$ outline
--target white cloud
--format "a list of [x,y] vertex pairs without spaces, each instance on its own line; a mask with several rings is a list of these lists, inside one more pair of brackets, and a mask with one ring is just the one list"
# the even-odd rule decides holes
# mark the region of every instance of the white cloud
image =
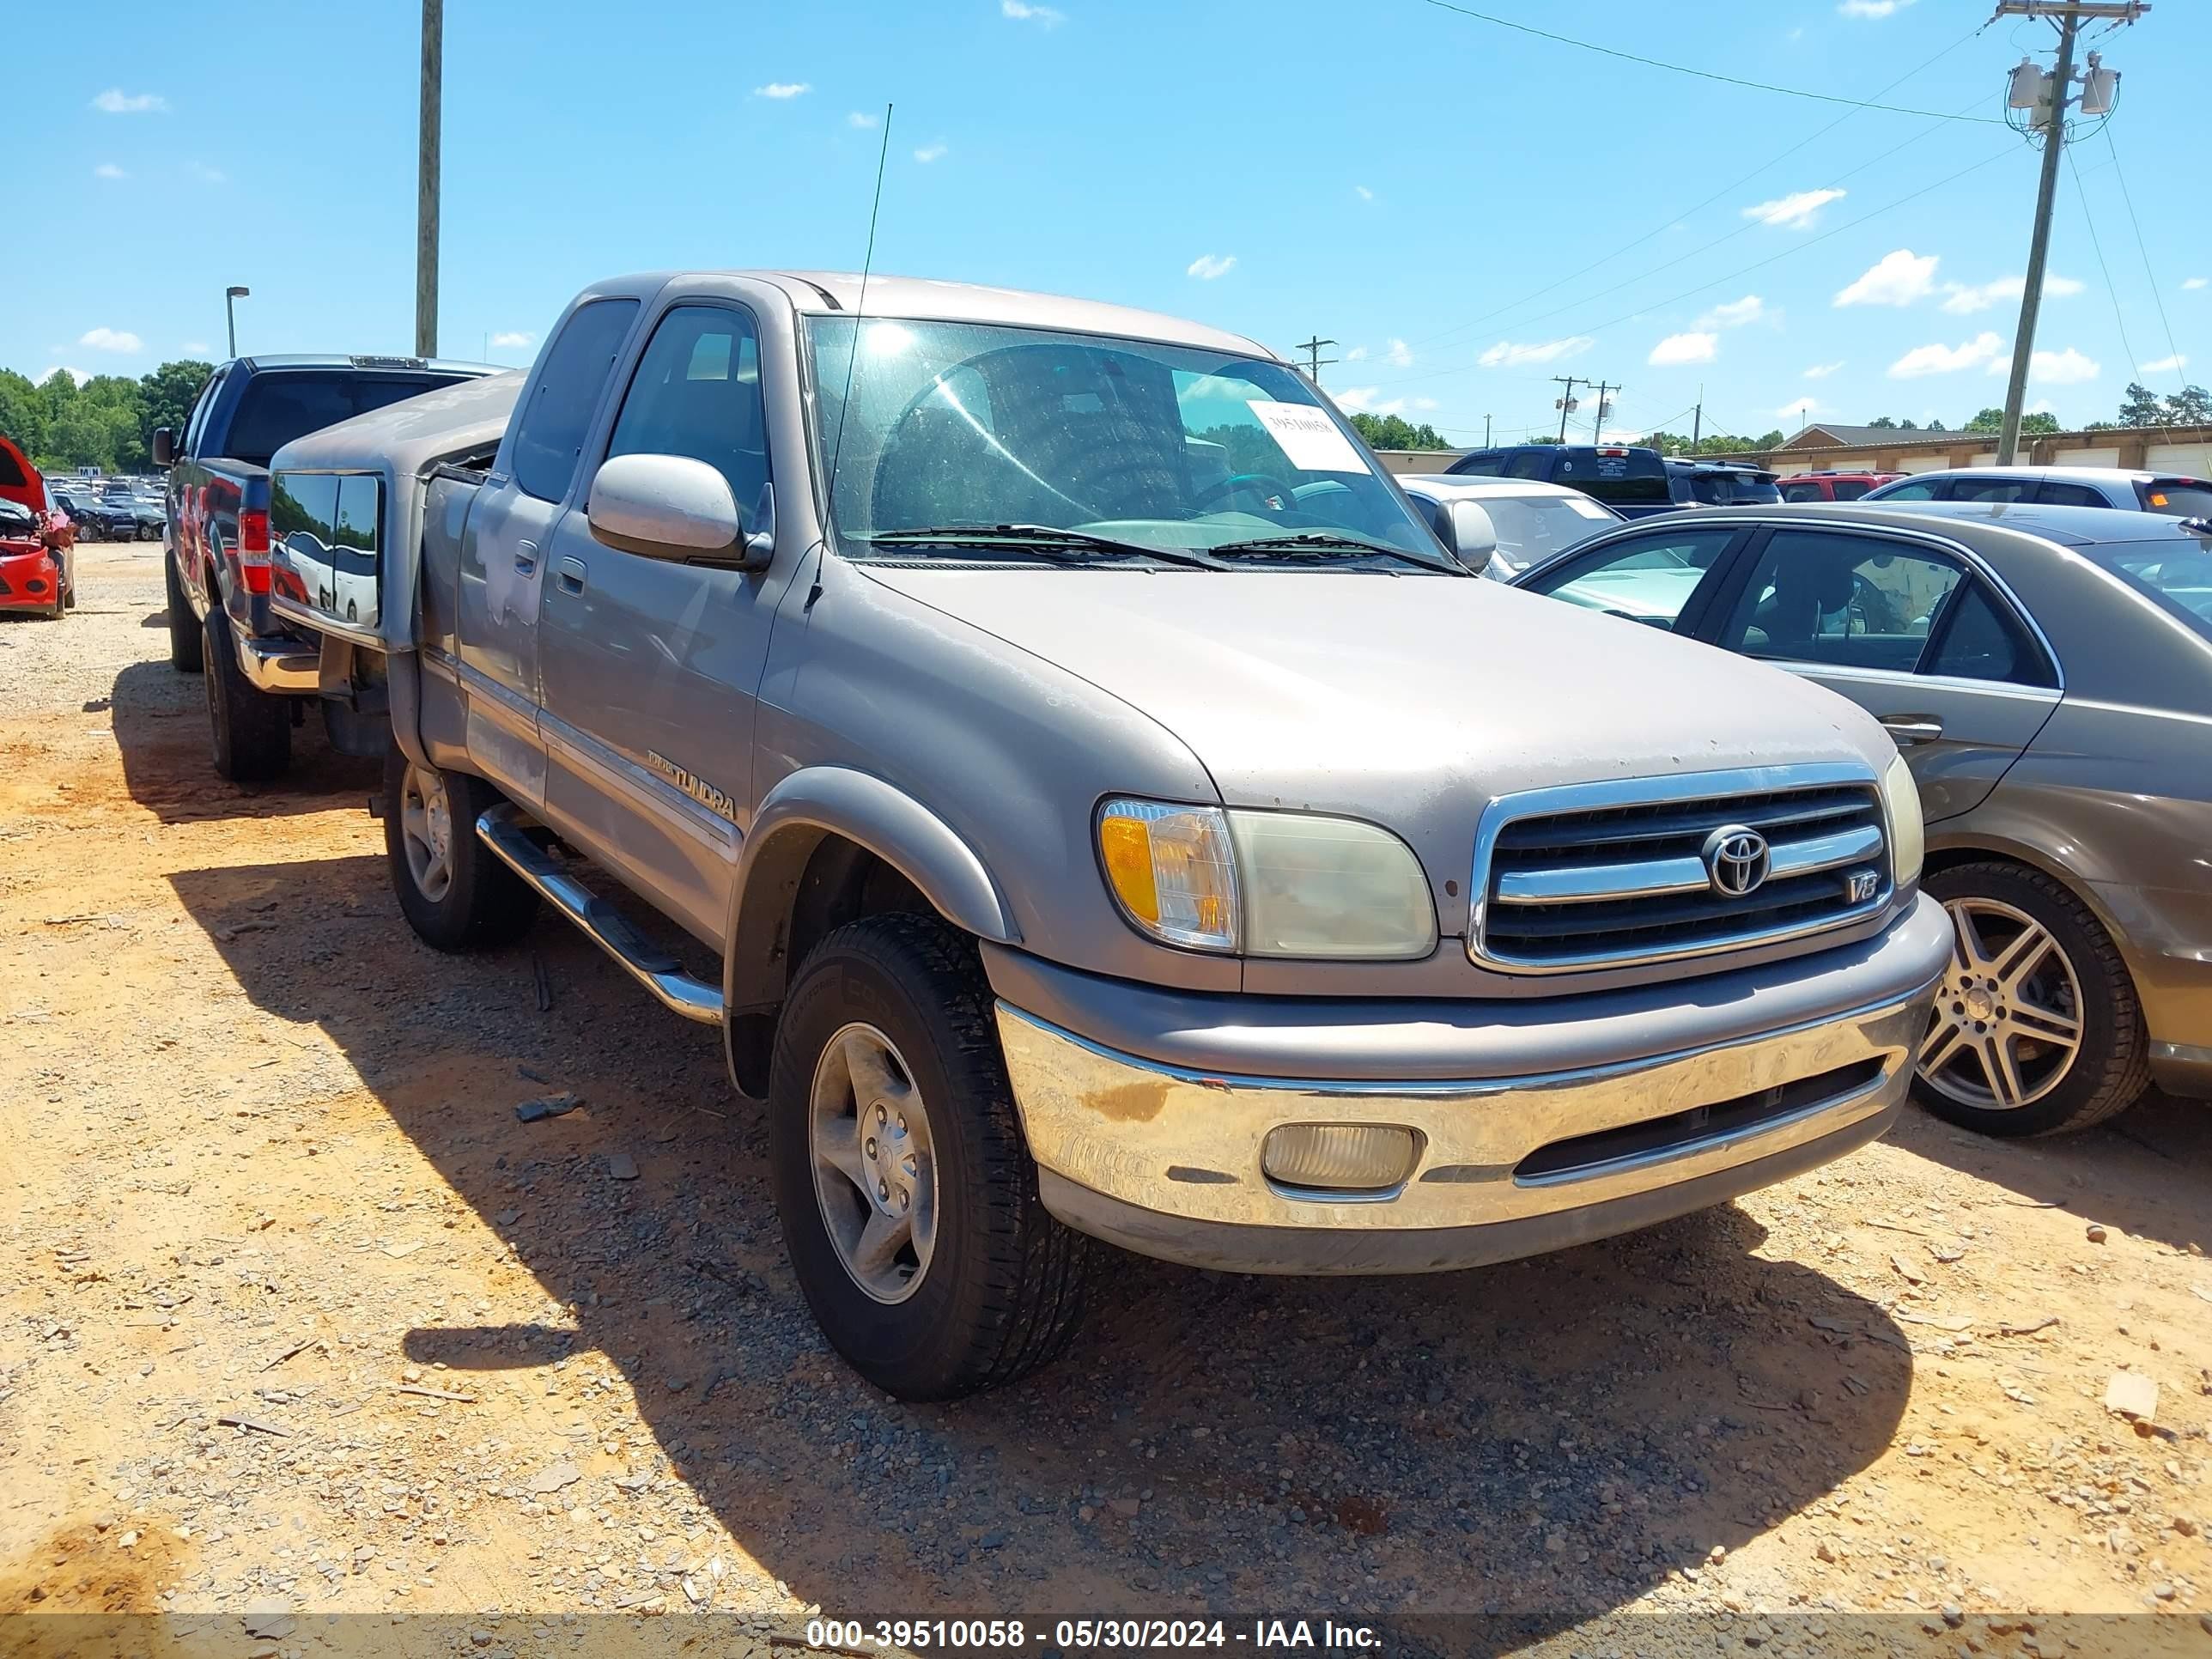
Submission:
[[2178,354],[2142,364],[2142,372],[2151,374],[2179,371],[2186,368],[2189,360],[2186,354]]
[[2180,286],[2184,291],[2192,291],[2204,289],[2211,279],[2201,276],[2193,276],[2184,280]]
[[1717,355],[1717,337],[1714,332],[1680,332],[1665,337],[1653,348],[1646,361],[1651,366],[1675,366],[1713,362]]
[[1802,423],[1808,422],[1828,412],[1826,406],[1812,398],[1804,398],[1782,406],[1774,411],[1775,418],[1785,420],[1796,420]]
[[1803,370],[1803,378],[1813,380],[1822,380],[1832,375],[1845,366],[1844,361],[1839,360],[1827,363],[1811,366]]
[[1701,331],[1741,326],[1758,322],[1778,320],[1778,314],[1768,310],[1761,296],[1748,294],[1741,299],[1714,307],[1697,321],[1694,326]]
[[494,349],[526,349],[534,345],[536,338],[535,333],[521,331],[503,331],[491,333],[489,343]]
[[1932,290],[1934,274],[1939,262],[1937,256],[1917,256],[1909,249],[1893,250],[1835,295],[1833,302],[1838,307],[1868,304],[1905,307],[1927,296]]
[[[2024,291],[2025,277],[2017,275],[2000,277],[1982,284],[1944,283],[1943,311],[1954,314],[1971,314],[1996,306],[2017,304]],[[2085,285],[2080,280],[2053,275],[2045,276],[2044,297],[2071,297],[2083,292]]]
[[1338,407],[1346,413],[1364,412],[1380,416],[1401,413],[1407,405],[1404,398],[1376,401],[1380,388],[1370,386],[1340,389],[1330,394]]
[[1911,349],[1891,365],[1887,374],[1892,378],[1908,379],[1960,371],[1985,364],[2001,368],[2004,343],[1996,332],[1985,331],[1972,340],[1953,348],[1936,343]]
[[123,168],[114,163],[100,163],[94,170],[94,176],[101,179],[118,180],[125,179],[129,176]]
[[917,149],[913,152],[914,159],[918,163],[927,165],[941,159],[949,153],[949,145],[941,139]]
[[1425,412],[1433,411],[1441,406],[1439,400],[1431,397],[1422,396],[1415,396],[1408,400],[1411,407],[1417,411]]
[[1875,20],[1887,18],[1899,10],[1914,3],[1914,0],[1841,0],[1837,9],[1839,15],[1852,18]]
[[1583,352],[1595,343],[1593,337],[1577,335],[1540,343],[1516,343],[1501,341],[1480,354],[1476,362],[1483,368],[1517,367],[1548,363]]
[[855,111],[848,113],[847,119],[848,125],[853,128],[864,130],[873,129],[878,125],[879,117],[869,112]]
[[138,353],[143,349],[143,342],[135,333],[98,325],[80,337],[77,344],[94,349],[119,354]]
[[100,93],[93,100],[90,106],[110,114],[124,114],[167,112],[168,107],[165,97],[149,93],[126,94],[118,88],[111,88]]
[[72,378],[76,384],[81,386],[87,383],[92,376],[89,372],[74,367],[54,364],[50,364],[33,377],[35,384],[42,385],[56,373],[64,369]]
[[1819,211],[1827,204],[1844,198],[1848,193],[1840,188],[1824,188],[1795,192],[1741,210],[1743,216],[1771,226],[1798,229],[1810,228],[1815,222]]
[[1363,344],[1352,347],[1346,351],[1344,362],[1355,362],[1365,360],[1370,355],[1370,349]]
[[1391,337],[1382,360],[1392,367],[1402,368],[1411,367],[1414,361],[1414,356],[1407,342],[1401,338]]
[[1065,14],[1050,6],[1024,3],[1024,0],[1001,0],[1001,15],[1010,20],[1035,21],[1048,29],[1066,21]]
[[1215,280],[1225,275],[1236,266],[1237,259],[1235,255],[1219,256],[1209,252],[1200,256],[1187,267],[1187,275],[1202,281]]
[[[2039,350],[2033,353],[2030,363],[2030,380],[2044,384],[2061,386],[2080,384],[2097,378],[2102,373],[2100,365],[2075,349],[2069,347],[2057,352]],[[2008,358],[1990,362],[1988,371],[1992,374],[2006,373],[2009,367]]]
[[187,163],[186,169],[191,177],[199,182],[212,185],[222,185],[228,182],[228,175],[220,169],[198,161]]
[[1354,191],[1362,201],[1372,202],[1375,198],[1375,193],[1372,189],[1364,185],[1354,185]]
[[770,82],[754,89],[753,96],[776,100],[787,100],[805,94],[812,89],[810,82]]
[[198,341],[187,341],[183,343],[180,349],[187,357],[204,359],[209,356],[211,348],[207,343]]

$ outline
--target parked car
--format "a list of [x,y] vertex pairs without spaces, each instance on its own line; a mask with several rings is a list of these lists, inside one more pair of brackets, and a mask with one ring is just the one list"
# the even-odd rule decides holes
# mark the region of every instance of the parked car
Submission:
[[111,496],[106,493],[81,489],[70,494],[69,508],[79,538],[94,540],[135,540],[139,533],[137,510],[126,495]]
[[1895,502],[1984,501],[2146,511],[2180,519],[2212,517],[2212,481],[2178,474],[2080,466],[1990,466],[1922,472],[1901,478],[1868,494],[1867,501]]
[[1621,515],[1574,489],[1515,479],[1453,477],[1447,475],[1407,475],[1396,480],[1443,541],[1469,568],[1502,580],[1622,520]]
[[249,780],[276,776],[289,764],[292,698],[314,694],[319,678],[315,647],[274,623],[269,606],[271,562],[268,461],[281,446],[306,432],[454,383],[500,372],[495,366],[441,360],[361,356],[268,356],[236,359],[219,366],[201,391],[183,434],[156,428],[152,444],[155,462],[168,470],[164,563],[171,663],[182,672],[205,672],[216,770],[226,779]]
[[1777,485],[1782,499],[1789,502],[1850,501],[1860,499],[1875,488],[1906,475],[1901,473],[1834,470],[1816,470],[1779,478]]
[[1782,500],[1774,471],[1741,463],[1670,458],[1665,461],[1671,499],[1679,507],[1699,507],[1773,504]]
[[76,604],[70,545],[74,538],[68,519],[49,515],[46,481],[16,443],[0,434],[0,611],[27,611],[57,618]]
[[118,512],[129,514],[132,539],[159,539],[164,523],[164,514],[159,503],[148,501],[125,483],[112,483],[102,490],[101,505],[112,515]]
[[1917,1094],[1937,1114],[1964,1127],[2009,1136],[2080,1129],[2126,1109],[2154,1079],[2172,1094],[2212,1098],[2212,887],[2204,872],[2212,839],[2212,767],[2205,763],[2212,703],[2212,536],[2202,523],[2103,509],[1976,503],[1881,506],[1794,506],[1781,514],[1736,509],[1606,536],[1520,576],[1517,585],[1778,664],[1850,698],[1878,719],[1902,748],[1920,788],[1929,843],[1924,885],[1952,914],[1958,951],[1918,1049]]
[[1674,506],[1665,459],[1655,449],[1641,446],[1532,444],[1473,451],[1457,459],[1445,471],[1451,477],[1497,477],[1560,484],[1576,489],[1603,503],[1625,518],[1636,518],[1668,511]]
[[[453,388],[442,434],[416,401],[297,440],[274,460],[284,495],[335,532],[349,481],[376,485],[375,624],[349,622],[289,582],[277,612],[351,648],[325,695],[344,702],[387,691],[386,857],[400,907],[425,942],[456,951],[514,939],[544,900],[673,1012],[720,1029],[736,1085],[763,1097],[780,1219],[798,1282],[830,1340],[864,1376],[901,1398],[948,1397],[1008,1379],[1060,1347],[1079,1314],[1091,1235],[1170,1260],[1246,1272],[1438,1271],[1542,1251],[1698,1208],[1830,1159],[1878,1134],[1897,1109],[1950,936],[1940,906],[1918,896],[1918,799],[1887,736],[1857,708],[1802,681],[1471,579],[1311,383],[1262,346],[1199,325],[1095,303],[918,281],[850,276],[737,272],[597,283],[553,327],[488,468],[481,452],[499,385]],[[699,975],[593,891],[611,885],[691,933],[715,960]]]

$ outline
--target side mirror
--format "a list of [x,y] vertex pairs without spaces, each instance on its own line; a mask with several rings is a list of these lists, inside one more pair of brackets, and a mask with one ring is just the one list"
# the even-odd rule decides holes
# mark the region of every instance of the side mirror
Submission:
[[1488,562],[1498,546],[1498,537],[1493,522],[1486,510],[1473,501],[1455,501],[1449,504],[1453,550],[1470,569],[1481,570]]
[[166,427],[156,427],[151,435],[151,453],[154,464],[165,468],[173,465],[175,460],[174,441],[173,430]]
[[629,454],[610,459],[599,469],[586,508],[594,538],[606,545],[645,556],[681,562],[752,567],[754,563],[729,483],[720,471],[696,459],[666,454]]

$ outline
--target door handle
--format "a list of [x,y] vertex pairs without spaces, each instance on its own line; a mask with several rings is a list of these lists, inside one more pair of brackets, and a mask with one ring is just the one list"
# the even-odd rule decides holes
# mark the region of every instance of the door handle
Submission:
[[1935,716],[1921,714],[1892,714],[1880,717],[1880,723],[1900,747],[1936,741],[1942,738],[1944,729],[1942,721]]
[[526,539],[518,542],[514,567],[518,573],[526,575],[533,574],[537,565],[537,547],[535,543]]
[[582,561],[564,556],[556,563],[555,568],[556,580],[562,591],[572,594],[580,594],[584,590],[587,576],[587,568]]

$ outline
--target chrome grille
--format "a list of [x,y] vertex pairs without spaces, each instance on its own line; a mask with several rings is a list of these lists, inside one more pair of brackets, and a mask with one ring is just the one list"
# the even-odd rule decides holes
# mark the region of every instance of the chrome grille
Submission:
[[[1856,769],[1818,765],[1565,787],[1501,798],[1485,813],[1478,835],[1468,953],[1477,963],[1515,972],[1559,972],[1662,961],[1777,942],[1838,927],[1881,910],[1893,892],[1882,804],[1876,782]],[[1718,831],[1752,830],[1767,843],[1767,874],[1751,892],[1723,892],[1706,856]]]

